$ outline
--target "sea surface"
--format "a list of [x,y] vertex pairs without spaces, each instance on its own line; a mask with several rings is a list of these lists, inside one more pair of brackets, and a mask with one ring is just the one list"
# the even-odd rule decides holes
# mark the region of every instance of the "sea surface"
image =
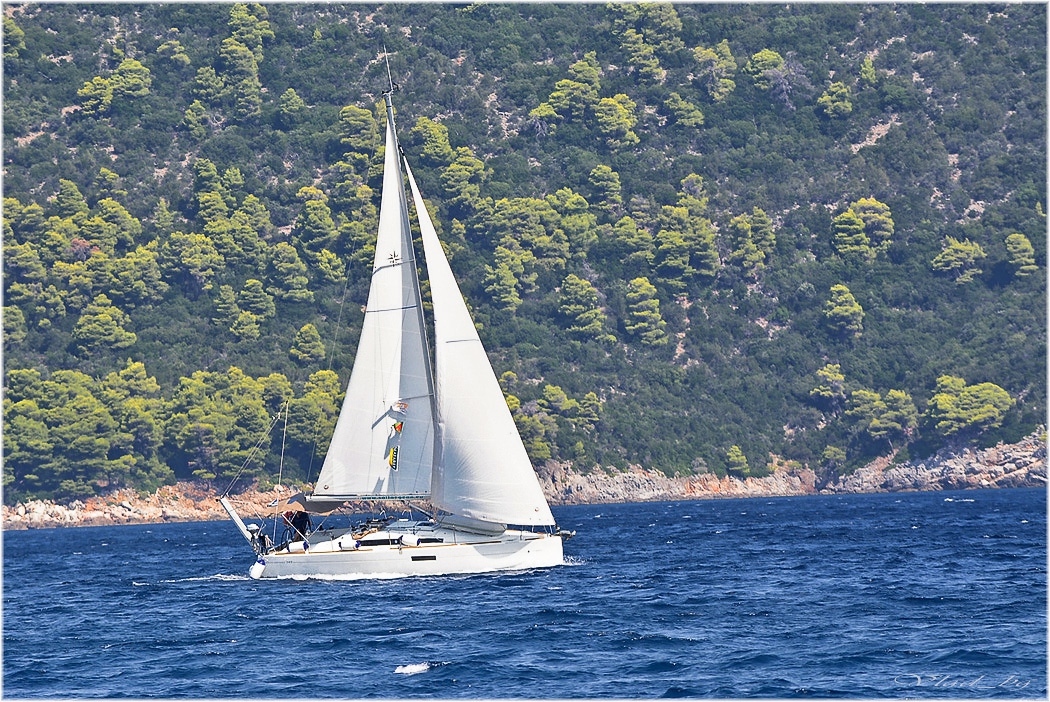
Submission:
[[565,546],[569,564],[554,569],[474,576],[345,581],[251,581],[246,574],[255,556],[230,522],[13,531],[3,533],[3,697],[322,698],[654,698],[658,697],[1047,698],[1047,503],[1044,489],[744,499],[562,507],[553,510],[561,526],[578,532]]

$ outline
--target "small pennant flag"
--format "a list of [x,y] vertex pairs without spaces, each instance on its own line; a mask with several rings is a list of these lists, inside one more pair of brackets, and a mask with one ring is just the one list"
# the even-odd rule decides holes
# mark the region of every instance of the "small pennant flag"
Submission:
[[396,471],[397,469],[398,447],[392,447],[390,450],[388,462],[391,468]]
[[401,433],[403,428],[403,422],[398,422],[393,425],[394,432]]

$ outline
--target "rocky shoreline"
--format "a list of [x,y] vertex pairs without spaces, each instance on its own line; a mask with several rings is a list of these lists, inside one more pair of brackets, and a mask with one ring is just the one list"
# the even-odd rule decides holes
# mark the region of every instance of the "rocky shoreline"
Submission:
[[[1047,486],[1045,432],[1036,432],[1017,443],[984,449],[943,450],[930,458],[894,464],[890,458],[879,459],[826,485],[819,486],[816,474],[810,469],[779,468],[764,478],[718,477],[710,473],[672,479],[660,472],[633,466],[623,471],[593,471],[583,475],[566,464],[550,462],[539,469],[540,482],[551,504],[557,505],[823,494],[945,490]],[[144,498],[132,490],[120,490],[109,495],[65,504],[36,500],[2,508],[2,529],[17,529],[222,520],[228,518],[209,487],[194,483],[177,483]],[[235,496],[236,507],[247,517],[256,519],[273,511],[266,506],[277,497],[288,496],[290,488],[278,487],[263,491],[251,491]]]

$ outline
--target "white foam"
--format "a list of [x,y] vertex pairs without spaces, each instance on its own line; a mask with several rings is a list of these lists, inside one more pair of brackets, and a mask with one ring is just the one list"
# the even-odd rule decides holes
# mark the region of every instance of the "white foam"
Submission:
[[423,663],[418,663],[398,666],[394,671],[396,674],[413,675],[425,672],[429,670],[431,666],[427,661]]

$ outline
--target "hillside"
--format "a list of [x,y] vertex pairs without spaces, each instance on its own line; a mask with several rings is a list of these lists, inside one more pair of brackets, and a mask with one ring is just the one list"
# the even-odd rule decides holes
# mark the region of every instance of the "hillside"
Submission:
[[[373,257],[387,67],[401,88],[395,97],[399,130],[534,463],[565,461],[581,471],[634,464],[673,475],[763,476],[775,465],[808,467],[826,481],[895,451],[898,462],[952,447],[1015,443],[1046,422],[1046,7],[1042,5],[338,4],[5,4],[3,78],[4,500],[84,498],[124,486],[148,490],[182,479],[311,481],[316,475],[351,366]],[[287,403],[288,423],[272,420]]]

